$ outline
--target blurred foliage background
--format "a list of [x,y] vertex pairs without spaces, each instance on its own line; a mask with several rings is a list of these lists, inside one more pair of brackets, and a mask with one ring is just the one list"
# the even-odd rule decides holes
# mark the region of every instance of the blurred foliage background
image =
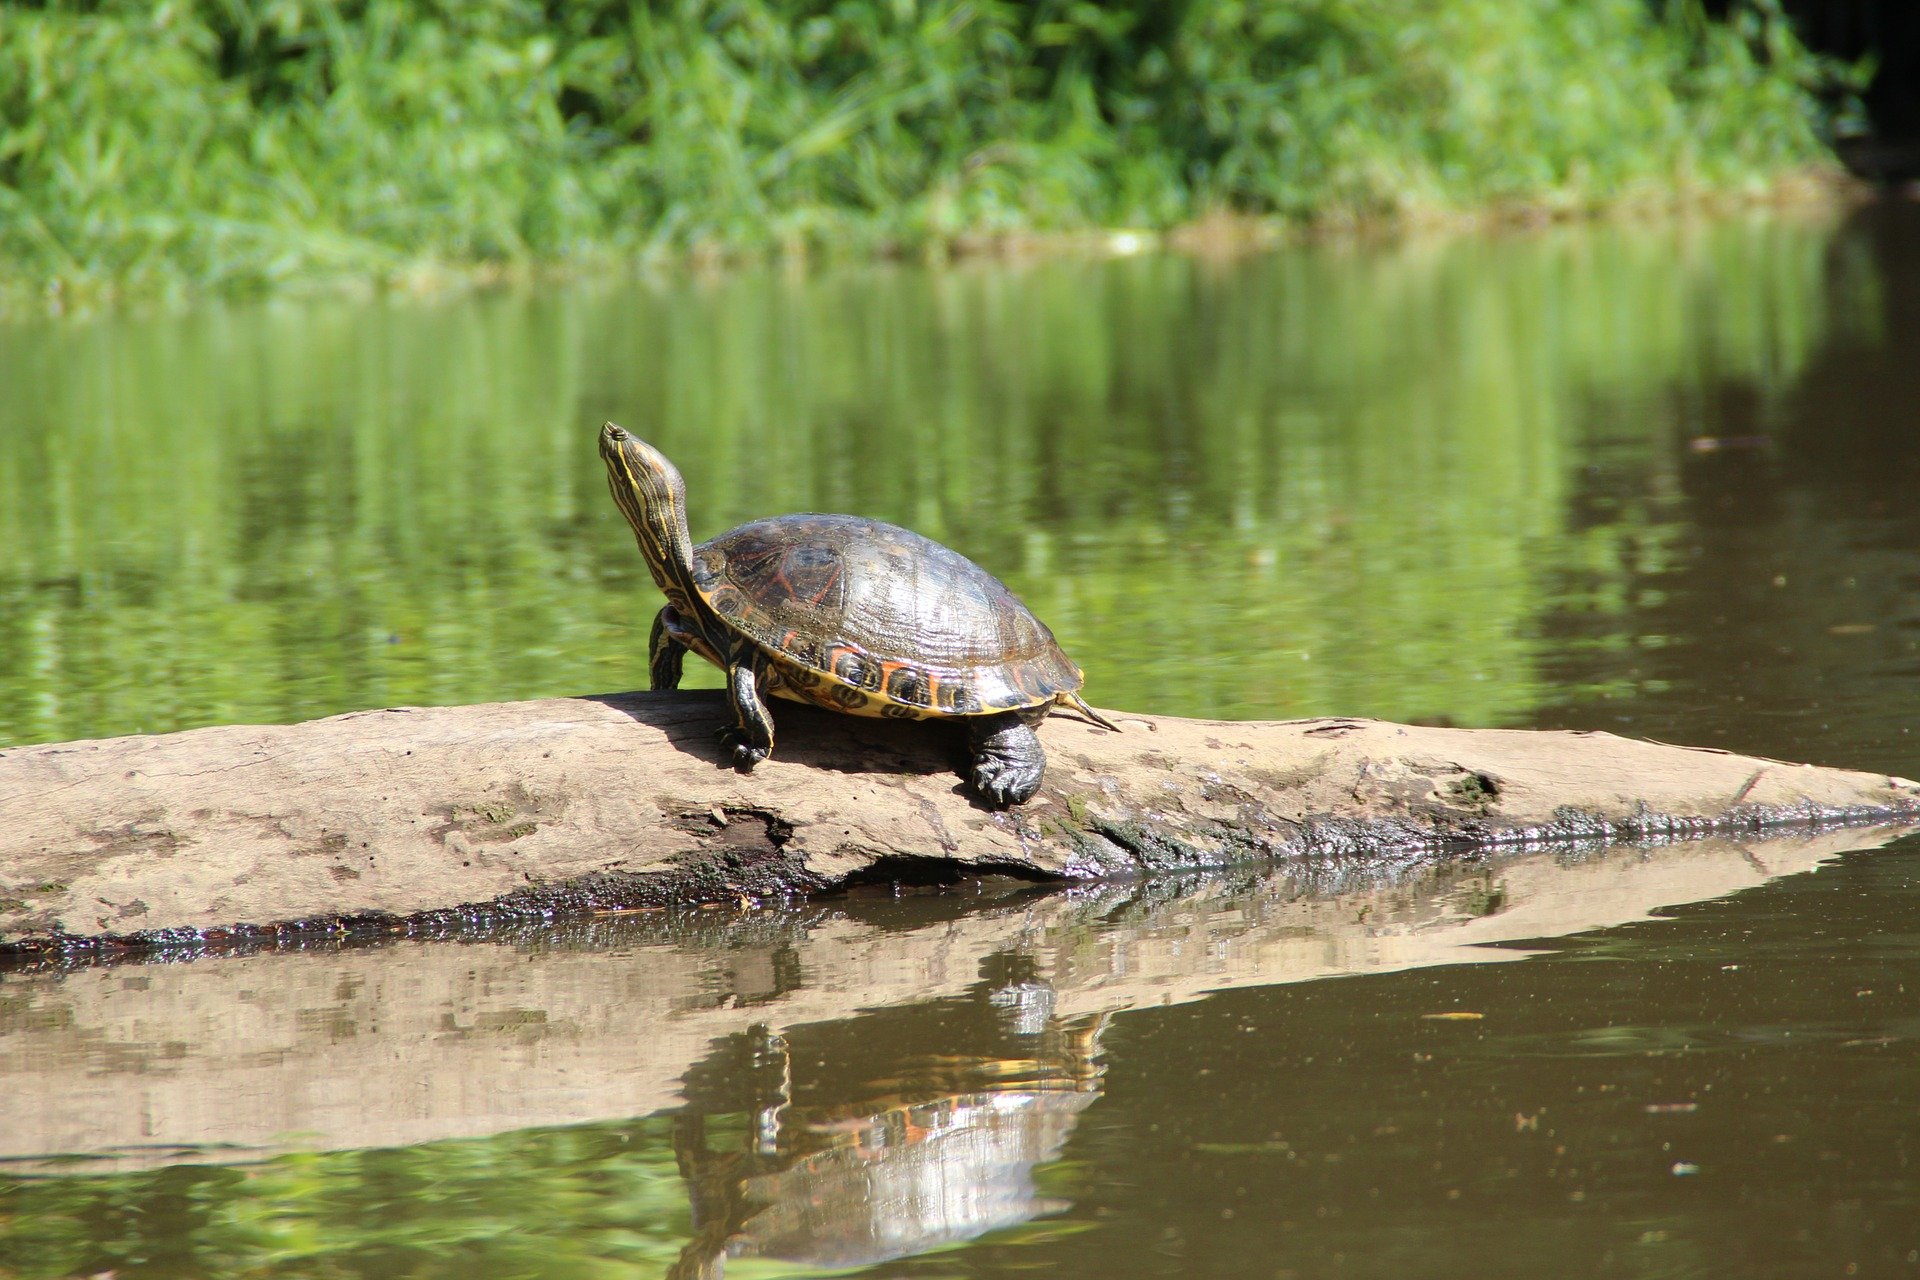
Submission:
[[1501,207],[1559,210],[1761,191],[1787,174],[1829,164],[1826,133],[1856,74],[1806,52],[1770,0],[1709,19],[1699,0],[1044,0],[462,0],[0,0],[0,263],[15,292],[152,293],[205,285],[247,288],[339,277],[396,280],[676,252],[934,252],[984,239],[1102,227],[1167,228],[1225,213],[1323,221],[1420,217]]

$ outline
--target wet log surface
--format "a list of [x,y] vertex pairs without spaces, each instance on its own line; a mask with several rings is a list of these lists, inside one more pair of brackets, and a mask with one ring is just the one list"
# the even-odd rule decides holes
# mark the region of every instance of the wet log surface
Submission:
[[508,919],[699,902],[750,904],[864,882],[1002,873],[1036,879],[1094,879],[1266,860],[1308,859],[1370,871],[1526,843],[1662,839],[1852,822],[1920,819],[1920,786],[1904,779],[1584,733],[1424,728],[1371,721],[1218,722],[1114,713],[1120,734],[1057,714],[1040,731],[1051,761],[1041,794],[1012,812],[987,811],[959,783],[957,735],[947,726],[853,719],[780,704],[777,755],[749,774],[723,768],[715,731],[726,715],[719,694],[689,692],[370,711],[290,726],[241,726],[0,750],[0,949],[15,951],[184,944],[354,927],[409,932]]

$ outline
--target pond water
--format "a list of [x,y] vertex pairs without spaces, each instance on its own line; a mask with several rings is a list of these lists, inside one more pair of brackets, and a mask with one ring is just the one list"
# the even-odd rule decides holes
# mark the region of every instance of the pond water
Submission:
[[[1202,716],[1370,715],[1464,725],[1586,727],[1920,776],[1920,207],[1886,207],[1374,244],[1308,244],[1249,259],[1149,257],[616,281],[436,301],[286,302],[0,326],[0,745],[318,715],[366,706],[586,693],[641,686],[654,592],[603,482],[593,430],[610,417],[659,444],[686,472],[696,537],[782,510],[851,510],[912,525],[992,567],[1052,623],[1102,705]],[[1053,893],[987,883],[944,897],[611,918],[488,937],[0,975],[0,1277],[800,1275],[1611,1276],[1920,1274],[1920,839],[1857,831],[1813,841],[1542,853],[1375,882],[1315,867]]]

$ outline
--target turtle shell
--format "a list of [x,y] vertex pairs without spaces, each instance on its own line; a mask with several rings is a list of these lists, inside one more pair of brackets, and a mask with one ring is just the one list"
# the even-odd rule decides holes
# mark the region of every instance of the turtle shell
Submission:
[[858,713],[915,717],[980,715],[1050,703],[1060,693],[1078,691],[1084,678],[1048,629],[1004,584],[959,553],[899,526],[854,516],[802,514],[751,522],[693,548],[695,586],[718,617],[773,656],[787,692],[803,700]]

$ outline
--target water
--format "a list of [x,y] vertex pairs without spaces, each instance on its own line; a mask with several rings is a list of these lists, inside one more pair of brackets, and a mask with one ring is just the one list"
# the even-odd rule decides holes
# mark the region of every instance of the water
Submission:
[[[1840,218],[1788,215],[1380,245],[1308,245],[1256,260],[1127,259],[622,282],[434,302],[284,303],[12,324],[0,349],[0,744],[301,717],[371,705],[592,692],[641,684],[652,591],[592,455],[593,427],[611,417],[660,444],[686,471],[697,537],[779,510],[848,509],[911,524],[993,567],[1056,628],[1100,704],[1210,717],[1366,714],[1470,725],[1590,727],[1920,776],[1912,717],[1920,673],[1919,363],[1920,210],[1877,206]],[[1858,832],[1816,841],[1537,855],[1370,884],[1325,868],[1056,894],[985,882],[951,897],[611,918],[488,938],[5,974],[0,999],[0,1276],[867,1275],[1874,1275],[1919,1273],[1920,843]]]
[[969,900],[851,901],[749,915],[659,913],[536,929],[489,944],[424,943],[105,968],[7,982],[0,1096],[0,1235],[13,1275],[804,1275],[846,1266],[892,1275],[1705,1275],[1900,1274],[1920,1244],[1920,1111],[1914,1107],[1920,1041],[1920,845],[1846,853],[1879,840],[1858,832],[1816,840],[1512,858],[1405,882],[1322,889],[1259,873],[1062,895],[984,886]]
[[[1764,637],[1798,627],[1839,668],[1920,662],[1919,635],[1892,624],[1914,605],[1903,477],[1914,456],[1899,419],[1898,300],[1864,229],[1776,218],[1673,228],[1590,228],[1391,246],[1316,245],[1262,259],[980,264],[941,274],[885,267],[809,280],[759,273],[653,287],[619,284],[443,303],[292,304],[12,326],[1,343],[0,495],[0,742],[44,741],[245,720],[286,721],[366,706],[592,692],[644,684],[644,632],[658,603],[592,448],[598,422],[611,417],[662,446],[686,474],[696,537],[772,512],[846,509],[905,523],[971,554],[1020,589],[1086,669],[1095,702],[1153,712],[1244,717],[1337,713],[1516,725],[1566,701],[1633,700],[1725,667],[1706,653],[1715,615],[1765,662]],[[1863,380],[1832,362],[1860,350],[1884,354],[1885,431],[1836,441]],[[1766,703],[1773,715],[1806,703],[1804,647]],[[1883,509],[1816,467],[1854,458]],[[1725,597],[1692,609],[1675,596],[1718,577]],[[1703,434],[1763,444],[1704,455],[1686,445]],[[1712,485],[1752,472],[1760,479],[1715,509]],[[1876,633],[1829,637],[1827,626],[1869,623]]]

